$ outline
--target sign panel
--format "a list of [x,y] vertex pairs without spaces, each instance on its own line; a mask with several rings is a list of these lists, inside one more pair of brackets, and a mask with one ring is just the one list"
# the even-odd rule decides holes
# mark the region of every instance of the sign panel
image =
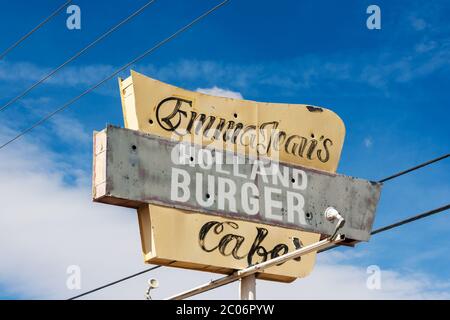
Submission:
[[[235,270],[245,268],[252,264],[265,261],[310,244],[317,242],[317,234],[271,226],[264,226],[256,223],[226,219],[221,217],[176,210],[166,207],[161,207],[157,210],[150,212],[149,206],[143,206],[138,211],[144,260],[149,263],[225,274],[229,274]],[[296,278],[307,276],[311,271],[315,262],[315,252],[266,270],[256,275],[260,279],[293,282]]]
[[335,207],[347,221],[341,231],[349,239],[365,242],[369,239],[376,207],[380,193],[381,184],[364,180],[267,160],[263,160],[183,142],[177,142],[130,130],[110,126],[96,136],[95,145],[100,151],[95,158],[96,179],[94,183],[94,200],[96,201],[137,208],[144,204],[151,203],[235,219],[253,221],[263,224],[279,226],[322,234],[330,236],[334,233],[336,223],[327,220],[324,214],[326,208]]
[[260,156],[330,172],[336,172],[345,136],[345,128],[341,119],[333,112],[324,108],[307,105],[295,104],[263,103],[245,100],[217,97],[178,88],[158,81],[132,71],[130,77],[120,82],[123,111],[126,128],[153,134],[170,139],[181,139],[221,149],[223,148],[252,156]]

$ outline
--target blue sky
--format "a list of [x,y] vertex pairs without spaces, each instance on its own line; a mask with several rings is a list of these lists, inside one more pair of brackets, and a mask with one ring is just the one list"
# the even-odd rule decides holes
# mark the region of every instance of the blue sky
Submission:
[[[182,35],[136,65],[133,69],[160,80],[189,89],[217,87],[240,93],[244,98],[259,101],[313,104],[332,109],[344,120],[347,133],[339,169],[340,173],[375,180],[449,152],[450,84],[450,26],[448,19],[450,8],[448,1],[348,1],[344,2],[330,1],[232,1]],[[18,131],[27,127],[43,115],[81,92],[217,3],[209,0],[176,1],[172,0],[158,0],[143,13],[64,69],[55,77],[0,114],[1,143]],[[81,0],[73,2],[81,7],[82,30],[69,30],[64,26],[67,15],[63,12],[10,53],[0,64],[0,104],[5,103],[113,25],[143,5],[146,1],[94,1]],[[46,174],[59,174],[64,188],[89,188],[92,131],[104,128],[107,123],[123,125],[117,81],[113,80],[101,88],[83,98],[69,109],[8,148],[35,146],[50,156],[54,167],[46,169]],[[362,268],[375,264],[401,274],[421,274],[444,285],[436,291],[450,294],[449,217],[446,213],[373,237],[369,243],[360,245],[355,249],[337,249],[350,257],[344,262]],[[414,214],[446,204],[450,197],[450,163],[449,159],[385,184],[375,223],[376,228]],[[56,8],[62,1],[19,1],[5,1],[0,12],[0,52]],[[17,283],[4,279],[18,276],[0,269],[0,297],[19,298],[28,296]],[[375,3],[381,8],[382,30],[367,30],[366,25],[366,7]],[[0,155],[2,166],[14,165],[11,158]],[[123,275],[140,270],[137,264],[134,270],[122,270]],[[0,209],[1,216],[11,214]]]

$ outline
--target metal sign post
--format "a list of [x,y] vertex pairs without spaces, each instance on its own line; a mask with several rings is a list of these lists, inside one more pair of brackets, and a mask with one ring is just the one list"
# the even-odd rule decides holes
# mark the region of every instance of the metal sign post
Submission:
[[247,276],[240,279],[239,291],[240,293],[240,300],[255,300],[256,298],[256,278],[255,273],[251,275]]

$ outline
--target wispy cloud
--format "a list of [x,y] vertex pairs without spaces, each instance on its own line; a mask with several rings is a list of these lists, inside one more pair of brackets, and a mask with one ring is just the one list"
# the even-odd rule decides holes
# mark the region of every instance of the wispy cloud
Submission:
[[[275,283],[271,284],[262,282],[258,285],[258,291],[262,293],[257,297],[263,299],[368,299],[446,299],[450,298],[450,283],[448,282],[439,284],[439,280],[431,278],[422,274],[412,273],[403,273],[391,270],[380,268],[380,289],[369,289],[366,284],[367,280],[370,275],[367,271],[367,267],[353,265],[346,263],[329,262],[325,263],[319,261],[315,269],[309,277],[297,280],[294,284],[287,286],[280,285]],[[277,297],[275,297],[269,292],[277,292]]]
[[13,82],[30,82],[38,80],[45,73],[49,71],[49,68],[44,68],[32,63],[28,62],[10,62],[3,60],[0,63],[0,81]]
[[363,142],[365,147],[368,148],[372,147],[373,143],[373,141],[371,137],[366,137]]
[[[137,65],[136,70],[160,80],[172,83],[192,85],[202,88],[210,88],[215,85],[226,88],[230,91],[241,91],[262,90],[268,87],[286,92],[297,93],[302,90],[318,89],[327,86],[335,86],[341,83],[363,85],[378,89],[385,90],[392,84],[403,84],[418,79],[429,77],[437,71],[448,71],[450,67],[450,38],[436,40],[432,30],[408,48],[381,54],[377,52],[369,53],[357,57],[339,52],[317,56],[306,55],[283,61],[270,61],[244,65],[238,64],[204,60],[182,60],[161,66],[150,64]],[[69,87],[85,87],[98,82],[116,70],[116,66],[98,64],[82,66],[67,67],[47,81],[49,85]],[[25,62],[14,62],[0,61],[0,82],[17,83],[38,81],[49,69]],[[111,90],[107,90],[109,95]]]
[[427,24],[424,19],[413,16],[411,16],[410,19],[412,27],[417,31],[421,31],[425,29],[427,26]]
[[[74,66],[67,66],[45,81],[44,83],[52,85],[67,87],[74,87],[91,85],[98,82],[114,72],[116,69],[113,65],[93,64],[94,65]],[[25,86],[40,80],[50,72],[53,67],[41,66],[28,62],[20,62],[0,61],[0,81],[11,83],[21,83]]]
[[79,121],[62,115],[57,115],[51,119],[51,123],[54,131],[58,138],[62,140],[62,141],[66,141],[72,143],[82,144],[82,143],[86,144],[90,142],[91,136]]
[[261,90],[268,87],[285,92],[297,93],[306,90],[322,88],[328,86],[336,86],[342,83],[366,86],[385,91],[391,86],[404,84],[415,80],[429,77],[437,71],[448,71],[450,67],[450,42],[437,42],[433,40],[421,40],[409,49],[399,53],[386,54],[380,55],[375,53],[359,57],[351,57],[341,54],[335,54],[317,57],[307,56],[295,58],[288,61],[249,65],[241,65],[210,61],[184,60],[161,67],[146,65],[138,67],[138,71],[164,81],[174,83],[196,83],[206,86],[218,85],[222,87],[231,87],[233,91],[247,91]]
[[216,86],[211,87],[213,88],[199,88],[195,91],[202,93],[215,96],[232,98],[237,99],[243,99],[242,93],[220,88]]

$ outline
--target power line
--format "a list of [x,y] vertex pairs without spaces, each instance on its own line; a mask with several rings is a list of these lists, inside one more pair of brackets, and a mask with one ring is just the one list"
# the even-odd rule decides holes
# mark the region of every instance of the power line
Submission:
[[439,157],[428,161],[411,168],[408,169],[397,173],[381,180],[378,181],[381,183],[382,183],[393,179],[411,172],[421,168],[427,166],[431,164],[442,160],[450,156],[450,154],[446,154]]
[[[438,213],[450,209],[450,204],[448,204],[441,207],[422,213],[411,217],[400,221],[380,228],[372,231],[370,235],[373,235],[384,232],[397,227],[413,222]],[[318,252],[324,252],[335,248],[342,245],[334,245],[320,251]]]
[[4,110],[22,98],[26,95],[31,91],[51,77],[67,65],[75,60],[88,50],[100,42],[132,19],[144,11],[148,7],[157,0],[151,0],[134,12],[129,16],[120,22],[104,33],[95,40],[85,47],[56,68],[51,71],[43,77],[20,94],[10,100],[0,108],[0,112]]
[[[422,213],[389,225],[380,228],[375,230],[371,234],[373,235],[384,232],[397,227],[419,220],[446,210],[450,209],[450,203],[441,207]],[[163,266],[155,266],[157,267],[150,268],[129,276],[107,284],[84,293],[70,298],[67,300],[72,300],[89,294],[110,286],[145,273],[157,269]],[[318,252],[323,252],[337,247],[340,245],[335,245]]]
[[49,16],[30,31],[22,37],[12,45],[0,54],[0,60],[1,60],[11,51],[35,32],[47,23],[69,4],[73,0],[69,0],[58,8]]
[[411,217],[381,228],[372,231],[370,235],[373,235],[384,232],[397,227],[413,222],[438,213],[446,210],[450,209],[450,204],[448,204],[443,206]]
[[155,266],[142,271],[123,278],[106,284],[104,285],[91,290],[78,295],[72,297],[66,300],[73,300],[81,297],[95,292],[103,289],[116,284],[135,277],[159,268],[163,266]]
[[56,114],[64,110],[81,98],[94,90],[117,75],[121,72],[139,61],[179,35],[207,16],[226,4],[230,0],[225,0],[202,14],[183,27],[177,30],[177,31],[140,55],[114,72],[110,75],[88,89],[51,112],[28,128],[22,131],[14,137],[9,140],[0,146],[0,149],[2,149],[11,143],[18,139],[32,130],[45,122]]

